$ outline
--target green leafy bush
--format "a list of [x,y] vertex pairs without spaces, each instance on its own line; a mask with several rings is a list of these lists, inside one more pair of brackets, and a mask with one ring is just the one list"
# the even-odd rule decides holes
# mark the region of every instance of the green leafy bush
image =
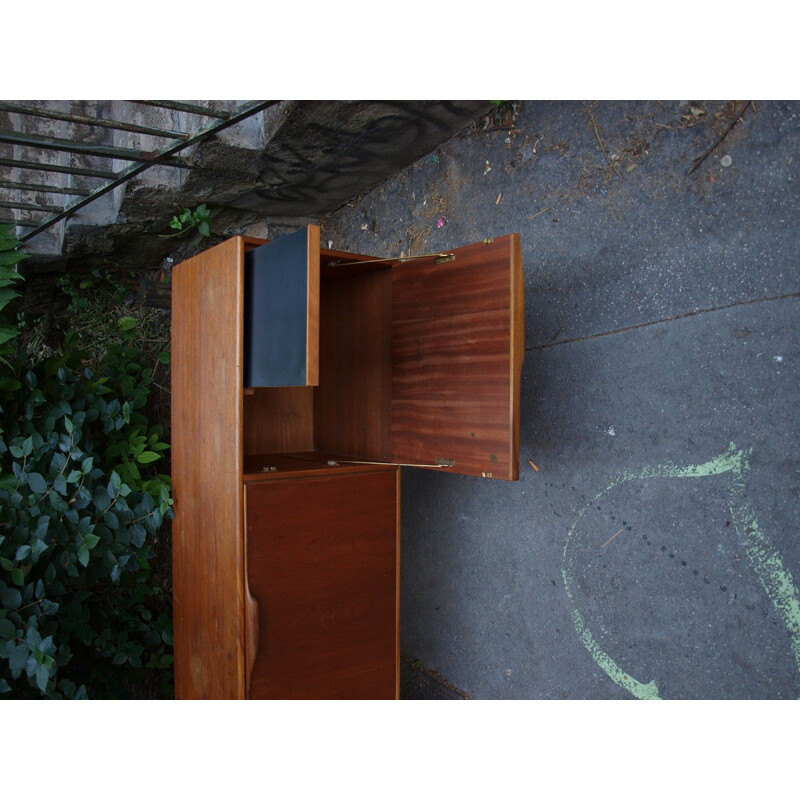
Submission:
[[[99,367],[93,372],[69,336],[62,353],[30,365],[27,350],[10,346],[20,331],[8,318],[5,307],[14,298],[6,291],[0,309],[0,512],[0,696],[20,698],[130,697],[135,696],[172,695],[172,629],[169,592],[151,574],[154,549],[163,521],[172,517],[169,476],[158,472],[157,466],[168,446],[161,427],[149,423],[144,413],[153,380],[153,368],[143,367],[142,350],[132,345],[137,321],[132,317],[120,319],[117,340],[110,343]],[[8,231],[0,228],[0,293],[21,279],[12,267],[22,257]]]
[[18,326],[10,322],[6,308],[12,301],[21,295],[13,286],[23,278],[15,269],[16,265],[28,256],[17,250],[18,242],[11,232],[10,226],[0,226],[0,391],[12,391],[20,387],[19,382],[9,374],[11,367],[8,358],[17,350],[13,341],[20,333]]

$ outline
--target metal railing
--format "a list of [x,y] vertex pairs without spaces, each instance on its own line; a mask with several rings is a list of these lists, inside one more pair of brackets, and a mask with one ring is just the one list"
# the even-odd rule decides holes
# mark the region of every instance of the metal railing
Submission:
[[[0,157],[0,189],[22,192],[43,192],[77,198],[62,205],[54,201],[43,203],[9,199],[0,200],[0,224],[11,224],[26,230],[18,239],[25,242],[153,166],[164,166],[179,169],[192,169],[191,162],[175,157],[178,153],[266,109],[280,101],[248,101],[229,111],[209,106],[173,101],[126,101],[123,112],[138,105],[151,106],[193,115],[200,120],[193,131],[172,130],[132,123],[123,119],[111,119],[68,113],[39,106],[32,106],[0,101],[0,112],[65,122],[82,127],[111,129],[136,134],[143,134],[168,141],[152,151],[144,151],[129,147],[113,147],[102,144],[0,128],[0,143],[26,148],[26,159]],[[82,156],[130,162],[130,166],[118,171],[88,166],[72,166],[48,163],[43,155],[52,151],[69,153]],[[47,173],[95,178],[103,182],[95,188],[66,187],[48,183]],[[10,179],[12,170],[31,170],[44,173],[40,182]],[[18,212],[42,212],[47,215],[44,219],[27,216],[2,217],[2,209]]]

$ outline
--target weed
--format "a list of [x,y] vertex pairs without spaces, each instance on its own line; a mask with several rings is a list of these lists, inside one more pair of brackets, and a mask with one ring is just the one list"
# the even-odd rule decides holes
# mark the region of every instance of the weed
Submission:
[[208,219],[210,213],[205,204],[199,204],[196,209],[192,210],[185,207],[179,216],[175,215],[169,224],[169,226],[177,231],[177,233],[168,235],[161,238],[168,238],[180,235],[195,227],[203,238],[210,236],[210,229]]

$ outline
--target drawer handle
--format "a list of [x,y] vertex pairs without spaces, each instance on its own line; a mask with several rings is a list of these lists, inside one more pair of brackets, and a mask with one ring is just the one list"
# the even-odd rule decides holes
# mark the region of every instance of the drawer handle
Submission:
[[257,657],[260,625],[259,614],[259,604],[255,597],[250,593],[249,586],[246,581],[245,588],[245,617],[246,639],[245,650],[246,658],[245,671],[246,697],[250,696],[250,685],[254,666]]

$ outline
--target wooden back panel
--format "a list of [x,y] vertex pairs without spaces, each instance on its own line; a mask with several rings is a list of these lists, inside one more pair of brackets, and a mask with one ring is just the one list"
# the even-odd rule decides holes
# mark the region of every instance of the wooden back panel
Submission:
[[389,268],[376,269],[322,283],[321,294],[320,335],[320,385],[314,389],[314,448],[323,452],[344,453],[354,458],[381,461],[391,460],[390,426],[391,422],[391,298],[392,274]]
[[433,258],[393,266],[392,303],[392,461],[403,463],[430,464],[441,458],[455,460],[455,467],[445,469],[459,473],[513,480],[519,479],[519,399],[524,340],[524,307],[520,235],[514,234],[493,240],[456,249],[454,261],[439,263]]
[[172,313],[172,469],[176,519],[173,524],[173,558],[176,697],[183,699],[208,698],[234,699],[244,697],[244,635],[242,439],[243,384],[242,372],[243,268],[245,240],[237,236],[175,267],[173,272]]
[[314,445],[313,412],[314,387],[259,387],[244,395],[244,454],[296,452],[311,450]]

